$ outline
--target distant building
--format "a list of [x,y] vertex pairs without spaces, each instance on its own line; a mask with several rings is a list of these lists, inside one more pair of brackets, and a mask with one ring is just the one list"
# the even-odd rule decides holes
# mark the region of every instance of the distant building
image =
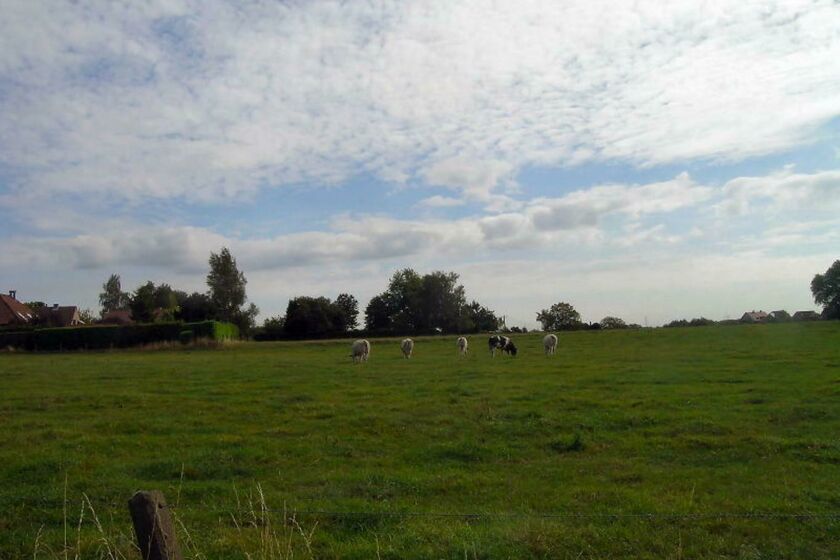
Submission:
[[33,323],[36,319],[35,313],[27,306],[16,299],[16,291],[12,290],[8,295],[4,294],[0,294],[0,326],[10,326],[27,325]]
[[119,309],[106,312],[99,323],[108,324],[114,324],[119,325],[132,324],[133,322],[131,311],[126,309]]
[[799,311],[795,312],[792,318],[795,321],[816,321],[821,319],[821,315],[815,311],[810,310],[808,311]]
[[58,327],[78,326],[84,324],[80,317],[80,312],[78,306],[61,306],[55,304],[51,307],[44,306],[38,309],[38,318],[40,323],[51,326]]
[[769,315],[762,311],[752,311],[744,313],[740,320],[741,322],[750,323],[756,323],[767,322]]
[[777,310],[769,313],[769,319],[775,322],[783,322],[790,321],[791,317],[789,313],[785,310]]

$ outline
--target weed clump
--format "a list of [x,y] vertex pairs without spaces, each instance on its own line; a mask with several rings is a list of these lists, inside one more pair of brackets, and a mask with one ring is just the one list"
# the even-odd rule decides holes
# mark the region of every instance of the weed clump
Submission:
[[570,440],[563,438],[556,439],[550,443],[550,448],[557,453],[562,453],[579,452],[585,450],[585,444],[580,433],[576,432]]

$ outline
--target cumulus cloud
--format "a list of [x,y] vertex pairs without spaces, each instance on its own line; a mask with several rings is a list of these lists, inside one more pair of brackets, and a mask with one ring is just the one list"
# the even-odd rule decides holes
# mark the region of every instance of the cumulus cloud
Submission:
[[[58,265],[73,268],[94,268],[118,265],[140,265],[184,271],[199,271],[205,269],[207,254],[226,244],[251,269],[279,269],[341,262],[382,261],[431,254],[439,256],[455,255],[465,257],[491,251],[564,245],[596,244],[608,239],[600,226],[604,218],[615,214],[634,221],[642,215],[665,213],[697,204],[708,197],[710,188],[694,184],[684,173],[672,181],[642,185],[612,185],[572,192],[561,197],[536,199],[526,204],[518,211],[448,220],[429,219],[421,220],[398,219],[382,216],[341,214],[332,219],[327,230],[298,232],[271,237],[244,239],[221,235],[208,229],[188,226],[124,226],[94,235],[88,233],[65,237],[40,237],[11,240],[9,251],[0,255],[0,264],[5,262],[43,268]],[[621,245],[628,246],[651,242],[672,242],[676,239],[658,226],[644,230],[635,222],[622,235]]]
[[756,207],[768,209],[775,212],[790,212],[804,210],[819,212],[829,211],[834,212],[840,211],[840,171],[834,170],[808,174],[795,172],[791,166],[780,171],[763,177],[741,177],[728,181],[723,188],[723,199],[716,207],[722,215],[742,216],[754,211]]
[[813,131],[840,113],[840,14],[832,0],[753,2],[722,0],[702,5],[658,2],[513,2],[341,3],[328,2],[231,4],[224,2],[73,3],[20,1],[4,2],[0,33],[0,158],[11,188],[44,194],[67,193],[91,198],[106,195],[130,200],[180,197],[195,200],[217,200],[243,196],[265,187],[304,183],[335,184],[361,172],[394,182],[426,181],[485,201],[495,212],[517,209],[506,191],[515,172],[527,165],[570,165],[586,161],[626,160],[639,166],[701,158],[729,160],[785,149],[809,141]]

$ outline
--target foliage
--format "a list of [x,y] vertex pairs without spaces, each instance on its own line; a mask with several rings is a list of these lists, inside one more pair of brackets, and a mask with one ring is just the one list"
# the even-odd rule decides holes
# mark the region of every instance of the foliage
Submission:
[[[470,339],[474,351],[459,360],[453,336],[419,338],[411,361],[401,358],[398,340],[374,340],[371,362],[353,368],[347,341],[246,343],[224,351],[80,352],[59,355],[0,353],[0,408],[3,424],[0,469],[0,558],[32,558],[36,540],[42,547],[37,559],[61,558],[65,541],[75,546],[82,493],[94,503],[105,534],[121,530],[113,558],[139,558],[125,502],[138,487],[163,489],[184,528],[182,546],[193,542],[201,554],[185,550],[185,558],[688,558],[778,558],[837,559],[837,545],[838,461],[837,359],[840,322],[820,322],[682,330],[566,332],[556,356],[545,358],[540,334],[513,336],[520,349],[517,359],[490,359],[480,336]],[[311,540],[311,553],[299,540],[293,552],[259,547],[265,531],[298,523]],[[82,559],[106,557],[102,533],[87,510],[79,539]],[[472,512],[490,515],[471,518],[440,515]],[[772,518],[772,514],[809,513],[817,516]]]
[[325,297],[303,297],[292,298],[288,304],[285,319],[284,331],[289,338],[318,338],[333,334],[340,334],[346,331],[346,322],[345,309]]
[[211,320],[217,317],[217,310],[210,296],[204,293],[195,292],[188,294],[183,291],[174,291],[178,309],[176,315],[176,319],[188,322]]
[[558,302],[548,309],[544,309],[537,313],[536,319],[542,324],[542,331],[573,330],[581,327],[581,322],[580,315],[571,304],[563,302]]
[[600,325],[602,329],[623,329],[628,327],[625,321],[620,318],[611,316],[607,316],[600,321]]
[[235,312],[231,322],[237,326],[241,332],[243,336],[248,336],[255,326],[257,317],[259,313],[259,308],[254,303],[250,303],[247,307],[241,308]]
[[31,309],[31,310],[36,311],[39,309],[46,307],[46,306],[45,302],[41,301],[31,301],[29,302],[25,302],[24,305],[25,305]]
[[131,295],[121,290],[121,280],[119,274],[111,274],[107,281],[102,286],[102,291],[99,296],[99,302],[102,309],[102,315],[110,311],[118,310],[127,308],[130,301]]
[[176,294],[170,286],[164,283],[156,286],[152,281],[148,281],[136,289],[131,296],[129,306],[134,320],[141,323],[150,322],[173,322],[178,309]]
[[210,270],[206,278],[209,289],[209,294],[218,314],[218,318],[225,321],[233,321],[246,301],[246,287],[247,281],[243,272],[238,270],[236,261],[227,248],[223,247],[219,254],[211,253],[209,260]]
[[357,300],[353,295],[345,293],[340,293],[337,297],[334,303],[342,310],[343,316],[343,330],[354,330],[358,325],[359,305]]
[[492,312],[474,301],[467,305],[464,287],[458,283],[459,275],[453,272],[435,271],[422,276],[412,269],[406,268],[394,273],[385,292],[372,298],[366,309],[366,327],[369,332],[384,334],[399,334],[475,332],[482,330],[495,330],[501,323]]
[[269,317],[265,319],[262,326],[254,332],[253,339],[259,341],[279,340],[285,338],[285,317],[278,315],[277,316]]
[[391,306],[385,296],[383,294],[372,297],[365,310],[365,327],[366,331],[377,334],[381,334],[390,331],[392,327],[391,318]]
[[461,332],[496,332],[504,327],[503,321],[491,310],[485,307],[474,300],[466,306],[465,311],[468,322]]
[[840,260],[836,260],[824,273],[815,275],[811,283],[811,291],[816,303],[823,306],[823,318],[828,319],[840,319]]
[[689,321],[685,319],[675,320],[663,325],[668,328],[679,327],[694,327],[711,326],[717,323],[713,320],[702,317],[698,318],[694,318]]
[[8,332],[0,333],[0,347],[8,346],[25,350],[48,351],[119,348],[138,346],[160,342],[172,342],[180,339],[180,333],[184,330],[191,330],[196,338],[203,338],[221,340],[238,337],[239,333],[236,325],[214,321],[206,321],[198,323],[183,323],[179,322],[121,325],[107,325],[35,329],[22,332]]
[[96,321],[96,317],[91,309],[85,309],[79,310],[79,317],[82,322],[87,325],[91,325]]

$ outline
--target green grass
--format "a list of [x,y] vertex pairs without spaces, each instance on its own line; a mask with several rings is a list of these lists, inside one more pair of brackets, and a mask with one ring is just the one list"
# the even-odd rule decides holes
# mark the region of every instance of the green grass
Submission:
[[[227,349],[0,355],[0,558],[44,557],[125,555],[135,559],[126,501],[138,489],[162,489],[189,534],[181,533],[190,555],[211,558],[372,558],[840,558],[840,518],[824,516],[840,512],[840,322],[828,323],[562,333],[556,357],[545,358],[537,335],[518,337],[519,357],[488,357],[484,336],[470,336],[472,352],[466,360],[457,358],[455,338],[418,338],[412,360],[401,359],[398,340],[375,340],[368,364],[351,365],[348,341],[243,344]],[[721,516],[761,512],[819,515],[805,518]],[[464,518],[416,514],[484,513],[483,517]],[[275,513],[261,514],[258,487]],[[83,495],[91,501],[78,530]],[[284,524],[284,509],[296,522]],[[94,510],[103,529],[90,519]]]

